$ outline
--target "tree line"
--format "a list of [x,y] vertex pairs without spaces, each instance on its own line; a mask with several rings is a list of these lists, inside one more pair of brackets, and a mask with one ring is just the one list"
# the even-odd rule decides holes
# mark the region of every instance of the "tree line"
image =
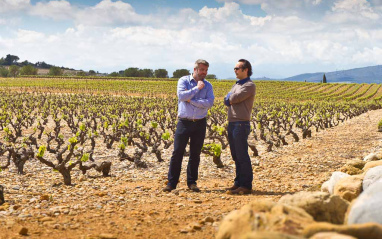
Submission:
[[[0,58],[0,77],[15,77],[19,75],[38,75],[38,69],[49,69],[48,75],[57,76],[66,75],[87,76],[102,75],[112,77],[131,77],[154,78],[169,78],[168,71],[165,69],[157,69],[155,70],[146,68],[144,69],[140,69],[135,67],[131,67],[121,71],[117,72],[113,72],[109,74],[101,74],[93,70],[90,70],[87,72],[81,70],[77,71],[73,69],[63,67],[59,67],[42,62],[32,63],[26,60],[20,63],[18,62],[20,58],[14,55],[9,54],[4,57]],[[183,76],[191,74],[189,70],[185,69],[178,69],[173,72],[172,78],[179,78]],[[206,76],[207,79],[217,79],[216,75],[211,74]],[[65,72],[65,70],[69,70],[70,72]]]

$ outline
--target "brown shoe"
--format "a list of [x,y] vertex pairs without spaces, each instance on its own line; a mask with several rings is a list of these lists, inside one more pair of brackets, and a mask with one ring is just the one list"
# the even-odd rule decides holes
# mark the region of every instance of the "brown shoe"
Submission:
[[237,195],[251,194],[252,192],[252,190],[247,188],[241,187],[238,188],[234,190],[230,191],[230,194],[239,194]]
[[190,190],[191,190],[195,192],[200,192],[200,190],[197,186],[196,184],[192,184],[188,186]]
[[170,192],[176,188],[171,187],[173,186],[167,185],[166,187],[161,190],[164,192]]
[[235,190],[239,188],[240,187],[235,185],[233,186],[225,189],[228,190],[230,191]]

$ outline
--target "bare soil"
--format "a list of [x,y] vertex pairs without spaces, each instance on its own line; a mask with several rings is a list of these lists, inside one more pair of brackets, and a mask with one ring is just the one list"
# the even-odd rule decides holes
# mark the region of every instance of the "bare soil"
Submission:
[[[221,169],[216,168],[211,157],[202,157],[199,173],[198,185],[201,189],[200,193],[190,192],[185,185],[187,158],[184,158],[180,183],[177,189],[167,194],[160,190],[165,186],[171,149],[165,153],[166,162],[157,163],[154,156],[146,155],[145,159],[149,165],[149,169],[137,169],[129,162],[113,161],[111,177],[102,177],[96,172],[90,172],[90,175],[83,175],[78,171],[72,171],[73,186],[62,185],[61,175],[35,161],[26,163],[25,175],[18,175],[15,167],[0,172],[0,184],[5,187],[6,204],[0,207],[0,238],[110,238],[214,238],[222,218],[231,211],[239,208],[251,201],[264,199],[276,201],[285,194],[308,190],[315,190],[337,170],[349,160],[356,158],[362,158],[370,153],[380,154],[382,133],[377,133],[377,125],[382,116],[382,109],[369,112],[343,123],[336,127],[315,133],[312,138],[278,148],[268,153],[260,149],[260,157],[252,157],[254,176],[254,192],[250,195],[229,195],[224,188],[232,186],[235,168],[228,149],[224,151],[222,157],[225,167]],[[22,227],[28,229],[26,237],[19,234]]]

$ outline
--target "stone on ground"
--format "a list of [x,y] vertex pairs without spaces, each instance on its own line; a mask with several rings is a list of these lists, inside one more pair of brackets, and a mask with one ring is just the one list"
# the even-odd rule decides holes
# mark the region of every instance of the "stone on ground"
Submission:
[[293,195],[287,195],[282,197],[278,202],[301,208],[311,215],[316,221],[322,221],[329,222],[337,224],[342,224],[344,221],[345,214],[349,205],[349,203],[338,196],[332,195],[332,197],[329,193],[321,192],[300,192]]
[[268,232],[265,231],[261,232],[253,232],[249,233],[243,237],[241,238],[246,239],[304,239],[303,237],[286,234],[281,233],[277,232]]
[[339,180],[336,184],[334,188],[334,195],[337,195],[346,200],[350,202],[359,196],[362,190],[362,184],[364,176],[363,174],[359,174],[361,175],[356,175],[348,177],[345,177]]
[[328,181],[324,183],[327,187],[328,192],[331,194],[335,193],[334,192],[334,187],[337,182],[342,178],[347,177],[351,176],[350,175],[342,172],[333,172],[332,175]]
[[367,171],[364,178],[362,187],[364,191],[374,183],[380,179],[382,179],[382,166],[379,166],[372,168]]
[[354,237],[353,236],[341,234],[334,232],[322,232],[315,234],[311,237],[308,239],[358,239]]
[[324,222],[318,223],[313,223],[305,227],[305,228],[302,234],[307,238],[311,237],[317,233],[324,232],[336,232],[340,234],[345,234],[357,238],[361,239],[376,238],[382,238],[382,225],[377,223],[369,223],[350,225],[337,225]]
[[364,161],[360,159],[354,159],[349,161],[344,165],[348,165],[359,169],[363,169],[363,168],[367,162]]
[[373,161],[367,162],[363,168],[363,170],[365,173],[368,169],[373,168],[378,166],[382,166],[382,160],[377,160],[379,161]]
[[365,159],[362,160],[366,161],[366,162],[379,160],[378,156],[374,153],[372,153],[370,154],[363,158]]
[[218,231],[216,238],[221,239],[229,238],[232,239],[242,238],[248,233],[256,231],[275,231],[287,234],[298,235],[304,227],[314,222],[313,218],[306,212],[300,208],[284,204],[271,202],[272,201],[261,200],[263,201],[254,201],[242,207],[241,209],[232,211],[225,217],[223,219]]
[[382,224],[382,180],[379,180],[366,189],[350,206],[347,218],[347,224],[358,224],[371,222],[378,223]]

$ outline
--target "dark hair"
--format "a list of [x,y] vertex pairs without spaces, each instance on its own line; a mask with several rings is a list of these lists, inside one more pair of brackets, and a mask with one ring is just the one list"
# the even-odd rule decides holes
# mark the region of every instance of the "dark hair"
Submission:
[[252,67],[249,61],[244,59],[241,59],[237,62],[242,62],[243,64],[242,69],[248,69],[248,76],[249,78],[252,74]]

